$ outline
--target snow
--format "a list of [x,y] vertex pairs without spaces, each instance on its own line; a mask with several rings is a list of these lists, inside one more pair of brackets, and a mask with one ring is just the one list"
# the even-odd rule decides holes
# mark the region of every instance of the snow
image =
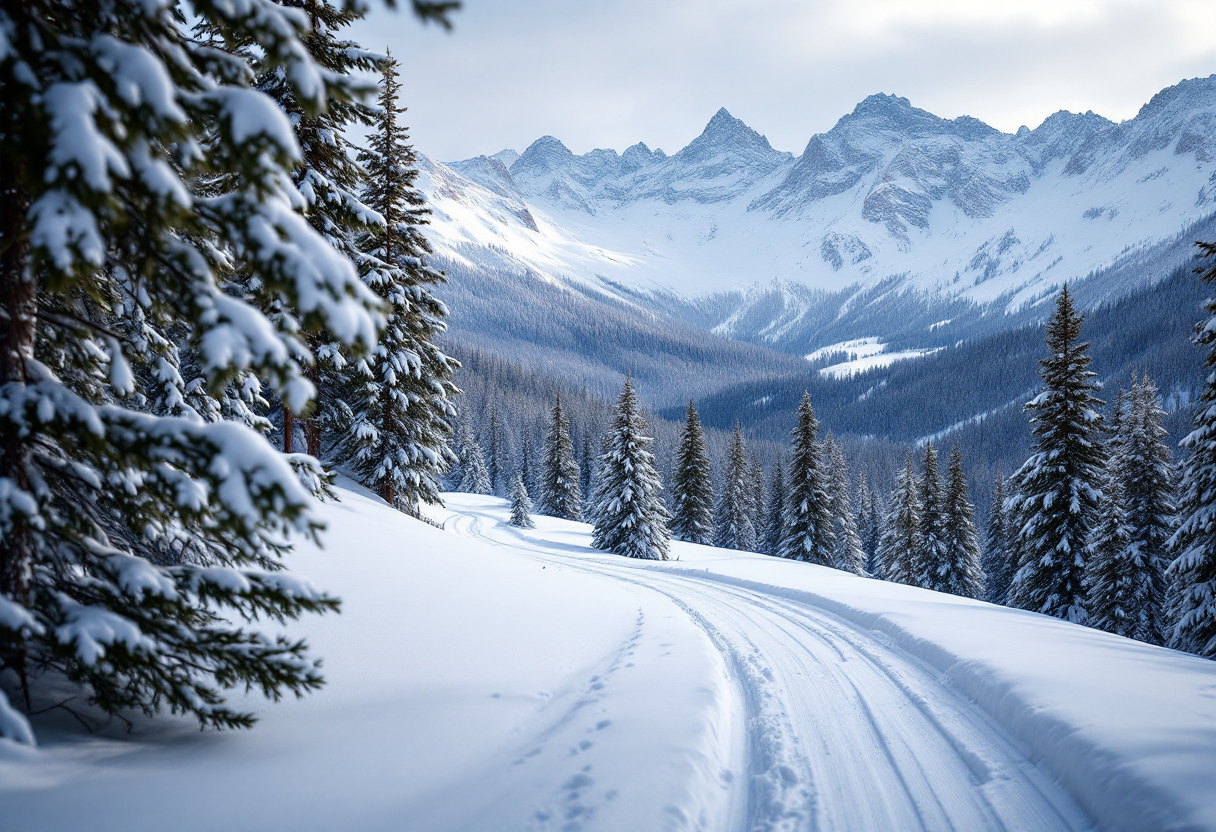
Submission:
[[896,362],[921,357],[936,352],[942,348],[928,349],[912,349],[894,352],[886,352],[887,345],[879,341],[878,337],[865,337],[836,343],[816,350],[806,355],[805,360],[813,362],[833,354],[843,352],[849,354],[849,360],[818,369],[820,374],[825,377],[839,379],[869,370],[886,367]]
[[409,519],[346,481],[319,513],[329,526],[328,549],[303,546],[289,559],[292,571],[344,599],[342,614],[305,619],[295,627],[324,659],[328,685],[317,694],[271,706],[250,699],[262,722],[251,732],[199,734],[192,722],[169,718],[85,737],[66,717],[37,717],[40,749],[0,741],[0,798],[7,830],[311,829],[410,830],[831,829],[1216,829],[1216,664],[1029,613],[768,557],[672,542],[673,563],[630,560],[591,549],[589,526],[542,516],[533,531],[509,526],[507,501],[484,496],[448,494],[449,509],[430,509],[443,530]]

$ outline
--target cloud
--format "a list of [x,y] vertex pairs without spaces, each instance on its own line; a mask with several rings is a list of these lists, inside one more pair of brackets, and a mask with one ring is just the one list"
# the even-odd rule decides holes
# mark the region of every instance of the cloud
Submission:
[[373,48],[388,44],[407,63],[404,94],[415,139],[422,151],[450,160],[511,147],[521,150],[541,134],[555,135],[578,153],[597,147],[624,148],[640,140],[673,152],[695,137],[718,106],[725,106],[781,149],[799,152],[813,133],[826,130],[865,96],[877,92],[896,93],[941,116],[972,115],[1006,131],[1037,124],[1057,109],[1092,110],[1115,120],[1129,118],[1157,91],[1186,77],[1216,73],[1216,43],[1206,36],[1211,30],[1211,0],[1020,0],[1016,2],[957,0],[625,0],[594,2],[579,0],[466,0],[450,36],[378,7],[357,27],[356,38]]

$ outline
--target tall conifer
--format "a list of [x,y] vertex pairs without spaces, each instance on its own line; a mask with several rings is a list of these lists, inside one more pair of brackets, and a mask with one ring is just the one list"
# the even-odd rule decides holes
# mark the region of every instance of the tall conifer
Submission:
[[994,482],[989,515],[985,532],[985,543],[982,558],[982,565],[985,578],[985,589],[984,600],[997,604],[1006,604],[1013,568],[1010,546],[1010,531],[1005,508],[1006,497],[1004,476],[998,473]]
[[669,549],[668,515],[662,496],[662,488],[649,447],[654,440],[645,435],[645,426],[631,382],[628,377],[617,403],[615,416],[606,438],[606,449],[600,460],[600,482],[597,491],[598,502],[595,513],[592,541],[595,547],[633,558],[667,560]]
[[966,597],[979,598],[983,595],[984,584],[979,541],[974,518],[974,507],[970,501],[960,452],[956,446],[951,449],[946,480],[945,503],[945,557],[943,563],[944,568],[939,572],[934,589]]
[[885,580],[907,584],[914,584],[914,557],[920,546],[921,512],[920,495],[921,489],[914,469],[911,451],[907,451],[904,470],[891,496],[886,520],[876,556],[879,575]]
[[736,421],[725,465],[722,490],[718,500],[714,524],[714,545],[723,548],[753,551],[757,548],[757,533],[752,521],[752,507],[750,462],[740,426]]
[[574,452],[569,423],[563,411],[560,390],[555,395],[555,403],[551,413],[549,429],[545,444],[541,478],[541,514],[572,520],[579,520],[582,516],[582,496],[580,486],[580,469],[574,458]]
[[704,435],[694,403],[690,400],[686,416],[686,422],[677,452],[675,473],[672,484],[673,504],[671,530],[674,537],[681,540],[707,545],[713,542],[713,521],[714,503],[710,463]]
[[1079,341],[1082,317],[1074,311],[1071,295],[1065,286],[1046,329],[1047,358],[1041,360],[1043,388],[1027,405],[1036,439],[1036,451],[1011,478],[1016,493],[1007,501],[1016,534],[1014,548],[1019,556],[1009,595],[1011,605],[1084,624],[1087,614],[1085,591],[1085,552],[1098,507],[1103,464],[1101,402],[1096,395],[1095,375],[1089,368],[1088,344]]
[[931,442],[926,444],[925,462],[920,480],[920,503],[921,509],[918,545],[913,555],[913,582],[920,587],[937,590],[942,589],[948,569],[947,559],[945,497],[935,449]]
[[353,366],[345,392],[349,405],[348,426],[339,441],[340,454],[356,475],[388,501],[415,514],[419,502],[438,503],[440,476],[455,458],[449,446],[456,390],[451,378],[459,364],[436,347],[436,340],[445,330],[446,310],[428,288],[442,281],[444,276],[425,262],[431,248],[419,230],[430,214],[416,185],[418,161],[400,117],[406,108],[399,106],[399,64],[388,55],[381,65],[383,80],[368,149],[358,154],[367,176],[361,199],[384,219],[358,238],[364,281],[384,302],[389,314],[376,349]]
[[817,436],[819,426],[814,414],[809,393],[804,393],[798,412],[798,423],[793,432],[787,491],[786,524],[781,553],[783,557],[829,566],[834,565],[835,543],[827,474]]
[[767,491],[768,498],[762,540],[761,550],[766,554],[779,556],[785,527],[786,480],[782,458],[778,456],[772,470]]
[[827,460],[830,479],[831,508],[835,545],[832,565],[838,569],[864,576],[866,558],[858,532],[849,484],[847,465],[840,445],[832,441]]

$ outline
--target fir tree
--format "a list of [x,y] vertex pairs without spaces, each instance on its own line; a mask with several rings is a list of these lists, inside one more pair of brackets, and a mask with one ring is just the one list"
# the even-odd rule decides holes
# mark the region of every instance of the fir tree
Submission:
[[383,61],[379,106],[368,149],[358,155],[369,177],[361,198],[385,220],[359,238],[365,281],[390,310],[376,350],[355,364],[347,395],[350,407],[349,426],[339,442],[340,453],[355,474],[392,505],[401,505],[414,514],[419,502],[439,503],[439,478],[455,457],[449,447],[454,409],[451,401],[457,391],[451,380],[458,365],[434,344],[445,329],[446,310],[427,288],[442,281],[444,276],[425,263],[431,248],[418,229],[429,220],[423,197],[416,188],[417,160],[405,127],[398,119],[405,109],[398,106],[398,63],[390,57]]
[[673,536],[680,540],[706,545],[713,543],[714,525],[713,521],[714,503],[710,462],[702,428],[694,404],[690,401],[686,416],[686,422],[677,453],[676,468],[672,484],[673,504],[671,530]]
[[539,491],[539,479],[537,475],[533,445],[531,437],[525,434],[520,446],[519,473],[523,478],[526,487],[530,495]]
[[827,478],[817,439],[818,425],[808,393],[804,393],[798,412],[798,424],[793,433],[786,510],[786,528],[783,536],[781,557],[829,566],[834,565],[835,543]]
[[510,524],[521,528],[530,529],[536,527],[531,517],[532,504],[521,472],[515,478],[511,492],[511,513]]
[[1005,509],[1006,498],[1005,493],[1004,476],[998,473],[994,483],[982,559],[982,569],[986,578],[984,600],[997,604],[1005,604],[1012,576],[1012,554],[1010,550],[1010,534]]
[[590,429],[582,444],[580,462],[580,492],[583,498],[583,506],[582,519],[586,522],[593,522],[594,492],[594,481],[597,464],[597,456],[594,451],[591,436],[597,432]]
[[667,560],[669,548],[668,514],[663,502],[662,489],[649,446],[654,441],[645,435],[645,426],[630,379],[627,378],[616,408],[615,416],[607,437],[606,450],[600,459],[600,481],[592,540],[595,547],[633,558]]
[[[358,193],[366,178],[355,149],[346,137],[349,126],[371,126],[374,110],[355,93],[372,91],[353,79],[352,73],[376,71],[376,56],[338,35],[361,17],[364,11],[353,4],[332,5],[328,0],[297,0],[287,4],[302,10],[309,24],[302,43],[318,69],[331,76],[348,78],[346,87],[334,89],[322,110],[310,110],[289,77],[277,67],[267,67],[257,78],[256,89],[273,98],[288,116],[302,155],[290,176],[305,207],[307,220],[334,250],[358,265],[367,260],[368,233],[378,236],[384,233],[384,218],[362,202]],[[320,458],[323,432],[340,432],[348,427],[355,409],[342,396],[348,358],[332,332],[320,331],[307,335],[315,358],[308,375],[318,390],[316,401],[303,423],[308,455]],[[284,451],[292,452],[292,417],[297,415],[288,404],[284,411]],[[250,42],[236,45],[257,51],[261,44]],[[392,260],[374,265],[391,270],[397,265]],[[373,283],[395,278],[380,274],[371,278]],[[415,231],[415,245],[426,242]]]
[[[314,689],[323,682],[302,641],[251,630],[244,622],[335,609],[336,600],[281,572],[291,536],[313,537],[321,530],[314,501],[286,460],[244,423],[214,421],[189,404],[188,383],[220,403],[250,395],[232,386],[257,377],[295,413],[307,410],[310,399],[308,333],[321,331],[354,352],[374,346],[381,313],[351,262],[308,223],[290,177],[301,158],[289,121],[268,96],[248,86],[255,70],[249,58],[197,47],[176,5],[118,0],[70,5],[33,0],[0,4],[0,90],[0,505],[0,663],[15,674],[28,706],[49,670],[106,712],[171,710],[194,715],[203,726],[248,727],[254,718],[224,702],[227,689],[253,689],[273,698]],[[282,74],[309,119],[354,92],[349,78],[325,71],[305,48],[300,16],[275,4],[200,4],[189,12],[233,43],[257,43],[260,68]],[[0,692],[0,732],[31,742],[27,723]],[[164,348],[166,374],[151,388],[139,351],[154,340]],[[189,362],[173,357],[168,344],[191,346]],[[115,337],[138,327],[143,338]]]
[[1087,615],[1084,580],[1086,547],[1100,497],[1100,481],[1103,467],[1101,402],[1095,395],[1094,373],[1089,368],[1088,344],[1079,342],[1082,318],[1073,309],[1071,296],[1065,286],[1045,332],[1049,356],[1041,360],[1043,388],[1027,405],[1036,438],[1036,451],[1011,478],[1016,493],[1007,503],[1016,533],[1014,547],[1019,556],[1008,599],[1015,606],[1084,624]]
[[766,508],[765,495],[765,476],[763,466],[756,452],[751,452],[749,469],[750,481],[751,486],[748,493],[749,501],[749,516],[756,534],[756,543],[755,550],[759,549],[763,535],[764,521]]
[[750,468],[746,445],[739,425],[736,421],[726,462],[722,490],[719,497],[714,524],[714,546],[754,552],[757,546],[757,533],[752,521],[752,499],[750,495]]
[[491,486],[482,448],[476,437],[467,416],[462,419],[458,441],[458,448],[460,464],[460,479],[456,490],[465,493],[487,495],[491,494]]
[[920,495],[921,489],[914,470],[911,451],[906,456],[903,474],[891,496],[888,513],[876,556],[880,575],[885,580],[907,584],[914,584],[914,556],[920,547],[921,512]]
[[557,392],[544,451],[541,491],[541,512],[547,515],[576,521],[582,517],[582,497],[579,484],[580,472],[574,457],[569,423],[563,413],[560,392]]
[[835,545],[833,564],[835,568],[861,575],[865,574],[865,555],[856,525],[856,520],[849,486],[847,465],[840,445],[832,441],[828,458],[829,481]]
[[786,484],[782,459],[779,455],[773,467],[767,491],[768,499],[761,549],[766,554],[779,556],[785,525],[785,506]]
[[919,544],[913,555],[913,583],[923,588],[941,590],[948,570],[947,557],[946,503],[935,450],[932,443],[927,443],[923,472],[920,481],[920,502],[921,512],[918,538]]
[[1122,472],[1124,466],[1112,455],[1107,465],[1099,514],[1087,555],[1087,573],[1090,626],[1134,639],[1143,632],[1145,623],[1140,619],[1146,600],[1143,596],[1144,584],[1138,579],[1141,569],[1132,547],[1132,531],[1128,519]]
[[[1177,524],[1176,475],[1170,450],[1165,440],[1167,433],[1162,424],[1165,413],[1161,406],[1156,386],[1145,374],[1133,387],[1126,417],[1121,420],[1117,453],[1122,462],[1118,469],[1125,495],[1127,520],[1131,535],[1128,565],[1135,570],[1136,595],[1140,605],[1135,611],[1136,628],[1128,634],[1131,638],[1162,645],[1167,637],[1166,608],[1167,587],[1165,573],[1171,554],[1169,542]],[[1088,587],[1091,597],[1106,591],[1102,580],[1091,580]]]
[[[1175,623],[1170,640],[1171,646],[1209,658],[1216,658],[1216,370],[1207,376],[1200,395],[1193,430],[1181,443],[1186,452],[1182,465],[1180,512],[1181,523],[1172,540],[1177,556],[1167,572],[1173,583],[1172,616]],[[1209,350],[1204,364],[1210,371],[1216,369],[1216,297],[1205,302],[1207,318],[1197,326],[1194,343]],[[1216,282],[1216,243],[1199,243],[1200,249],[1208,264],[1198,272],[1203,281],[1210,284]]]
[[864,472],[860,472],[858,476],[856,525],[865,559],[865,572],[872,574],[875,569],[874,557],[877,549],[877,525],[874,521],[874,506],[871,493]]
[[951,451],[947,473],[944,514],[945,538],[945,556],[942,569],[936,577],[935,589],[957,595],[974,598],[982,598],[984,587],[984,575],[981,565],[980,546],[974,518],[974,507],[970,501],[960,453],[956,445]]
[[502,428],[496,406],[491,406],[488,427],[488,443],[487,470],[491,485],[492,493],[499,495],[505,493],[504,481],[507,476],[506,463],[506,455]]

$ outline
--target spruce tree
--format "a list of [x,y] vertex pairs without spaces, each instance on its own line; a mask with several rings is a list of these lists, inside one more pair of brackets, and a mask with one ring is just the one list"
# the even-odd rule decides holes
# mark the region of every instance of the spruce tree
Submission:
[[1037,450],[1011,478],[1015,492],[1007,504],[1016,533],[1014,545],[1018,560],[1009,595],[1011,605],[1084,624],[1087,614],[1085,591],[1085,553],[1098,505],[1103,464],[1101,401],[1097,398],[1093,372],[1089,370],[1088,344],[1079,341],[1082,317],[1074,311],[1071,296],[1065,286],[1046,329],[1047,358],[1041,360],[1043,389],[1023,408],[1030,412]]
[[761,549],[765,554],[776,556],[780,554],[785,525],[785,512],[786,482],[782,458],[779,455],[773,467],[767,491],[768,501],[762,538]]
[[921,514],[920,494],[921,490],[913,465],[911,451],[907,451],[903,473],[891,495],[888,512],[876,557],[880,576],[885,580],[907,584],[914,584],[914,557],[920,546]]
[[357,157],[366,169],[367,183],[361,195],[364,203],[384,218],[358,239],[364,280],[388,308],[388,318],[375,351],[354,364],[346,392],[350,410],[347,427],[339,442],[340,455],[358,477],[387,501],[416,514],[419,502],[439,503],[439,479],[455,457],[449,447],[456,389],[451,379],[459,364],[436,347],[436,340],[445,330],[446,309],[428,289],[445,278],[425,261],[431,249],[419,230],[430,214],[417,187],[417,159],[400,117],[398,63],[389,56],[383,62],[378,112],[367,148]]
[[827,474],[817,439],[818,423],[814,414],[809,394],[805,392],[798,410],[798,424],[793,433],[786,510],[786,526],[783,537],[781,557],[828,566],[833,566],[835,557],[835,543]]
[[913,555],[913,583],[920,587],[942,591],[948,569],[947,558],[946,502],[935,449],[931,442],[927,444],[923,470],[920,480],[920,500],[921,512],[918,538],[919,544]]
[[467,413],[461,421],[458,449],[460,464],[460,479],[456,489],[461,492],[472,494],[487,495],[491,494],[491,486],[482,448],[473,431]]
[[757,537],[756,549],[759,548],[763,534],[764,520],[766,510],[765,493],[765,476],[763,466],[757,454],[753,451],[749,453],[750,459],[749,473],[751,486],[749,490],[750,506],[750,518]]
[[[255,88],[274,99],[289,119],[302,156],[290,174],[310,225],[337,251],[356,264],[363,264],[370,254],[363,246],[371,244],[367,236],[384,234],[384,218],[361,201],[359,191],[367,176],[346,133],[350,127],[372,126],[373,111],[360,94],[373,91],[351,75],[376,71],[376,56],[339,35],[361,17],[364,11],[354,4],[333,5],[329,0],[296,0],[288,4],[302,11],[308,27],[302,39],[305,50],[321,72],[348,79],[346,87],[335,89],[322,110],[311,111],[290,78],[276,66],[266,67],[257,77]],[[324,434],[334,435],[347,429],[356,410],[343,396],[349,358],[332,332],[318,331],[306,335],[315,359],[307,374],[317,389],[317,398],[303,423],[307,454],[319,459]],[[287,401],[284,411],[284,451],[292,452],[292,416],[298,416]],[[257,41],[235,44],[240,48],[260,51]],[[396,264],[391,260],[371,266],[392,270]],[[373,283],[393,277],[372,276]]]
[[541,514],[572,520],[579,520],[582,515],[582,496],[579,483],[580,479],[579,467],[575,461],[569,423],[563,414],[560,391],[556,394],[544,450],[541,489]]
[[757,533],[752,521],[752,507],[750,462],[740,426],[736,421],[727,457],[722,489],[718,502],[714,523],[714,546],[747,551],[754,551],[757,547]]
[[974,518],[974,507],[970,501],[960,452],[956,446],[951,449],[946,482],[944,518],[945,536],[945,556],[942,569],[937,576],[935,589],[957,595],[974,598],[981,598],[984,590],[984,575],[981,565],[980,546]]
[[1103,494],[1098,517],[1087,554],[1087,573],[1090,626],[1135,639],[1145,630],[1142,615],[1147,600],[1144,596],[1144,583],[1139,579],[1141,570],[1136,552],[1132,549],[1132,530],[1129,522],[1122,474],[1124,466],[1113,455],[1108,461],[1103,484]]
[[600,459],[600,480],[592,541],[595,547],[633,558],[667,560],[669,549],[668,514],[663,502],[662,488],[649,447],[654,441],[645,435],[645,426],[631,382],[628,377],[617,403],[613,424],[608,432],[605,452]]
[[[1145,374],[1132,388],[1127,415],[1121,422],[1118,452],[1122,461],[1119,470],[1125,495],[1127,519],[1131,535],[1129,565],[1134,566],[1140,606],[1136,610],[1137,626],[1129,637],[1155,644],[1163,644],[1167,638],[1166,605],[1167,584],[1165,573],[1172,554],[1169,543],[1177,524],[1176,475],[1170,450],[1165,440],[1167,433],[1162,423],[1165,416],[1155,383]],[[1090,581],[1089,588],[1091,595],[1105,591],[1101,581]]]
[[[1186,452],[1183,460],[1179,507],[1180,525],[1172,540],[1176,557],[1167,572],[1173,584],[1171,611],[1175,624],[1170,639],[1171,646],[1209,658],[1216,658],[1216,297],[1205,301],[1206,318],[1197,326],[1193,342],[1209,350],[1204,365],[1210,370],[1199,397],[1193,430],[1181,443]],[[1199,243],[1201,254],[1208,262],[1198,272],[1204,283],[1216,283],[1216,243]]]
[[1012,576],[1012,554],[1010,550],[1010,542],[1011,536],[1005,509],[1005,483],[1003,475],[998,472],[993,487],[990,511],[986,528],[985,543],[982,559],[982,567],[985,578],[985,589],[984,600],[997,604],[1006,604],[1008,591]]
[[536,527],[531,517],[532,503],[528,494],[522,473],[515,477],[511,492],[511,513],[510,524],[521,528],[530,529]]
[[872,497],[864,472],[860,472],[858,476],[856,525],[865,557],[865,571],[872,574],[875,568],[874,557],[877,547],[877,535],[874,533],[877,527],[875,523],[873,514],[874,508]]
[[857,528],[855,515],[849,486],[847,465],[839,443],[831,442],[828,460],[831,506],[835,544],[833,567],[860,575],[865,575],[865,555]]
[[589,429],[581,448],[581,454],[579,462],[580,472],[580,492],[583,498],[583,504],[582,519],[586,522],[592,522],[593,508],[594,480],[597,462],[597,455],[594,450],[591,437],[598,431]]
[[671,528],[672,535],[677,539],[709,546],[713,541],[714,526],[713,521],[714,503],[710,462],[703,432],[694,403],[690,401],[686,416],[686,422],[677,452],[675,473],[672,484],[673,504]]
[[[228,689],[253,689],[273,698],[314,690],[323,681],[302,640],[265,635],[245,623],[263,617],[278,620],[337,607],[336,600],[283,573],[282,559],[293,536],[314,537],[322,530],[313,499],[289,463],[244,423],[214,421],[194,408],[177,407],[175,385],[135,371],[150,340],[116,335],[133,331],[191,349],[190,359],[166,362],[167,377],[192,365],[197,383],[216,403],[242,398],[232,385],[254,377],[295,412],[305,412],[313,395],[307,334],[324,331],[345,350],[371,349],[380,323],[379,303],[360,281],[355,266],[308,223],[290,175],[302,158],[289,121],[268,96],[248,86],[256,71],[249,57],[196,47],[177,5],[124,0],[77,4],[32,0],[0,4],[0,91],[0,484],[0,664],[15,675],[27,707],[40,694],[44,671],[79,688],[81,697],[107,712],[171,710],[195,715],[203,726],[245,727],[255,720],[224,701]],[[321,68],[303,44],[308,35],[298,14],[273,4],[202,4],[189,12],[231,43],[257,43],[259,67],[282,74],[310,119],[354,92],[350,79]],[[32,742],[28,724],[0,693],[0,733]]]
[[488,424],[488,441],[487,470],[491,485],[491,493],[498,495],[505,494],[504,481],[507,477],[505,448],[502,428],[496,406],[491,406]]
[[520,446],[519,471],[524,480],[525,486],[530,494],[539,493],[539,479],[532,439],[526,432]]

